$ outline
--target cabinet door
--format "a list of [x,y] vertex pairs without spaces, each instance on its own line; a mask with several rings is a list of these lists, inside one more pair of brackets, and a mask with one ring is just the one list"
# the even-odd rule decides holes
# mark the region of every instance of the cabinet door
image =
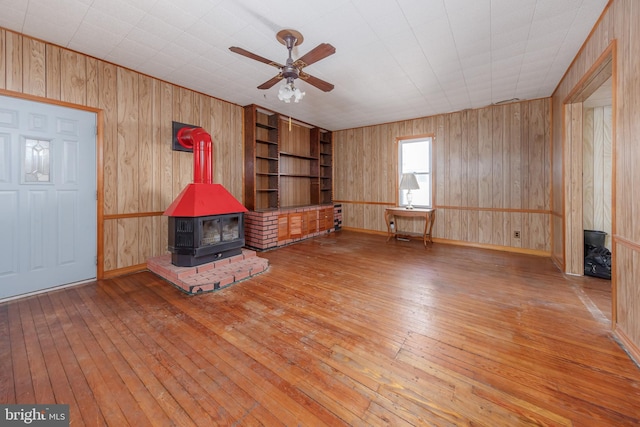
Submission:
[[289,216],[289,238],[301,238],[303,234],[303,227],[304,223],[303,218],[303,213],[290,213]]
[[311,210],[307,212],[307,234],[312,234],[317,232],[318,230],[318,210]]
[[280,214],[278,217],[278,241],[283,241],[288,239],[289,237],[289,229],[288,214]]
[[320,218],[319,219],[319,231],[324,231],[333,228],[333,208],[324,208],[319,211]]

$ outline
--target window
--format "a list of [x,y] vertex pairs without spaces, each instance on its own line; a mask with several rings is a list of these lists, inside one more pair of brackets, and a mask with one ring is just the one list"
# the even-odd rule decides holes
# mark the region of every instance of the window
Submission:
[[22,180],[23,183],[51,183],[50,164],[51,141],[47,140],[41,140],[26,137],[22,139],[23,149],[22,167],[23,171]]
[[[425,138],[403,139],[398,139],[398,154],[399,162],[398,169],[399,173],[398,182],[399,187],[403,173],[414,173],[420,187],[418,190],[411,190],[412,198],[412,205],[418,207],[430,208],[432,206],[431,193],[432,182],[431,167],[431,159],[432,137],[423,137]],[[399,199],[398,201],[400,206],[405,206],[408,204],[407,197],[408,190],[402,190],[398,189]]]

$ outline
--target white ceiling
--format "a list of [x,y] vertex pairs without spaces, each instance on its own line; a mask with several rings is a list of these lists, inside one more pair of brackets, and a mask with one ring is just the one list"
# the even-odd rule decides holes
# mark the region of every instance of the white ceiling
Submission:
[[[480,107],[511,99],[532,99],[550,96],[609,0],[158,0],[0,0],[0,26],[120,65],[240,105],[254,103],[331,130],[336,130]],[[285,104],[277,99],[278,85],[266,91],[255,88],[278,73],[276,68],[230,52],[228,47],[237,46],[280,63],[286,62],[287,49],[274,38],[282,28],[292,28],[302,33],[305,41],[293,51],[294,60],[324,41],[336,47],[335,54],[305,68],[305,72],[334,84],[336,88],[327,94],[297,79],[297,86],[307,93],[299,104]]]

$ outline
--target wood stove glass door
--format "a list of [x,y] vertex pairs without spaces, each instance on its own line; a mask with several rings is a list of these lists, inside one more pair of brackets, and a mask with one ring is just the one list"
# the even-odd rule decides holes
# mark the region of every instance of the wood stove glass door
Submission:
[[222,231],[223,241],[227,242],[235,240],[239,238],[239,216],[232,216],[224,219],[222,226]]
[[0,96],[0,243],[0,299],[29,293],[90,279],[96,278],[97,233],[96,194],[96,119],[95,113],[10,97]]
[[202,231],[200,243],[200,247],[212,245],[225,242],[230,242],[240,238],[240,224],[239,216],[234,215],[230,216],[223,216],[225,215],[214,218],[210,218],[202,220]]
[[221,242],[221,218],[204,219],[202,225],[202,235],[200,243],[200,247],[216,244]]

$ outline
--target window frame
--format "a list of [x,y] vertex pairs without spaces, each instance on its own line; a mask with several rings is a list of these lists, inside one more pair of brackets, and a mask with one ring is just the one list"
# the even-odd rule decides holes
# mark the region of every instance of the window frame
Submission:
[[[430,134],[414,136],[402,137],[397,138],[397,166],[398,170],[396,186],[397,196],[396,201],[399,206],[407,206],[405,191],[399,188],[403,173],[415,173],[419,182],[423,182],[426,176],[429,193],[429,204],[419,203],[414,196],[412,205],[417,208],[424,208],[429,209],[433,208],[434,202],[434,193],[433,195],[434,179],[433,150],[434,136]],[[403,162],[402,153],[404,144],[428,141],[428,158],[427,172],[403,169]]]

